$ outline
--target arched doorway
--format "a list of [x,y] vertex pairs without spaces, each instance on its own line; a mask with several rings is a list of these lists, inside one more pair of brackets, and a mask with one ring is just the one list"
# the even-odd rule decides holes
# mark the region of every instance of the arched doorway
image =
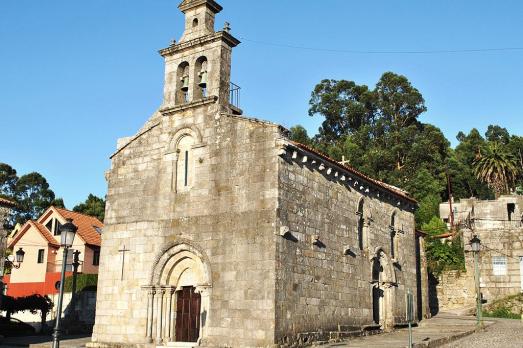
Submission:
[[149,296],[148,301],[146,337],[148,342],[154,342],[158,344],[172,342],[183,342],[185,347],[197,347],[205,336],[205,329],[208,325],[209,316],[211,281],[211,274],[208,260],[202,252],[186,242],[179,242],[170,245],[165,248],[155,261],[151,279],[151,285],[145,287],[148,291]]
[[382,248],[378,248],[371,260],[372,273],[371,288],[372,310],[372,317],[374,324],[379,325],[382,329],[387,330],[392,329],[394,325],[394,317],[393,313],[394,303],[394,289],[396,285],[395,275],[389,258]]

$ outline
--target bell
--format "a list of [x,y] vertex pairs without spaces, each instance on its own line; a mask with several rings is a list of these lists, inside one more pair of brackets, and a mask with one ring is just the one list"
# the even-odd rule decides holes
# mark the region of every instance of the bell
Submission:
[[183,76],[182,79],[182,85],[181,90],[186,92],[187,91],[189,90],[189,76]]
[[200,75],[200,80],[199,85],[201,88],[205,88],[207,87],[207,83],[208,77],[207,79],[208,74],[207,71],[201,71],[199,75]]

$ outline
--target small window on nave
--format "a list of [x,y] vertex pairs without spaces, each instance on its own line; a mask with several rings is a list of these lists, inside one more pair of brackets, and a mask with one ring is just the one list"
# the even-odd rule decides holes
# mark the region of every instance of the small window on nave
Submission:
[[363,250],[365,246],[364,239],[365,238],[364,233],[364,221],[365,223],[364,214],[364,198],[359,201],[357,213],[358,217],[357,227],[358,241],[358,245],[360,250]]

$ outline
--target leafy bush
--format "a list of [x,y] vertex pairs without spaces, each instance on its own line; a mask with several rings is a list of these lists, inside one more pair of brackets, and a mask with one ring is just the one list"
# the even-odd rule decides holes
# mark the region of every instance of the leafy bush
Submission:
[[[98,274],[77,274],[77,282],[76,291],[79,292],[83,290],[96,289],[98,280]],[[64,292],[72,292],[73,282],[73,276],[69,276],[65,278],[64,288]]]
[[509,296],[497,300],[485,306],[483,312],[486,317],[508,318],[511,319],[520,319],[523,312],[523,293]]
[[426,243],[426,253],[428,270],[435,275],[437,275],[446,270],[465,270],[464,250],[463,249],[460,237],[456,237],[449,241],[444,241],[439,238],[435,238],[435,236],[440,235],[448,231],[445,223],[439,218],[434,216],[429,223],[423,225],[421,229],[429,234]]
[[12,314],[22,311],[29,311],[34,314],[39,310],[41,314],[41,324],[42,322],[41,330],[43,331],[45,327],[46,318],[48,313],[50,312],[54,305],[52,301],[48,296],[34,295],[24,297],[20,297],[16,298],[9,296],[1,295],[0,310],[6,311],[7,317],[10,318]]
[[500,307],[490,312],[488,311],[484,311],[483,314],[484,317],[505,318],[508,319],[520,319],[521,317],[522,316],[513,313],[507,308]]

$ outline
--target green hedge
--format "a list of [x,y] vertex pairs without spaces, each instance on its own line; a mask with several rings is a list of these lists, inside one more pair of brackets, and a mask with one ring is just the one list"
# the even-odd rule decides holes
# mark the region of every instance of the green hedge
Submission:
[[[76,291],[79,292],[87,288],[89,289],[93,288],[96,289],[98,280],[98,274],[77,274],[77,282]],[[64,289],[65,292],[72,292],[73,276],[69,276],[65,278]]]

